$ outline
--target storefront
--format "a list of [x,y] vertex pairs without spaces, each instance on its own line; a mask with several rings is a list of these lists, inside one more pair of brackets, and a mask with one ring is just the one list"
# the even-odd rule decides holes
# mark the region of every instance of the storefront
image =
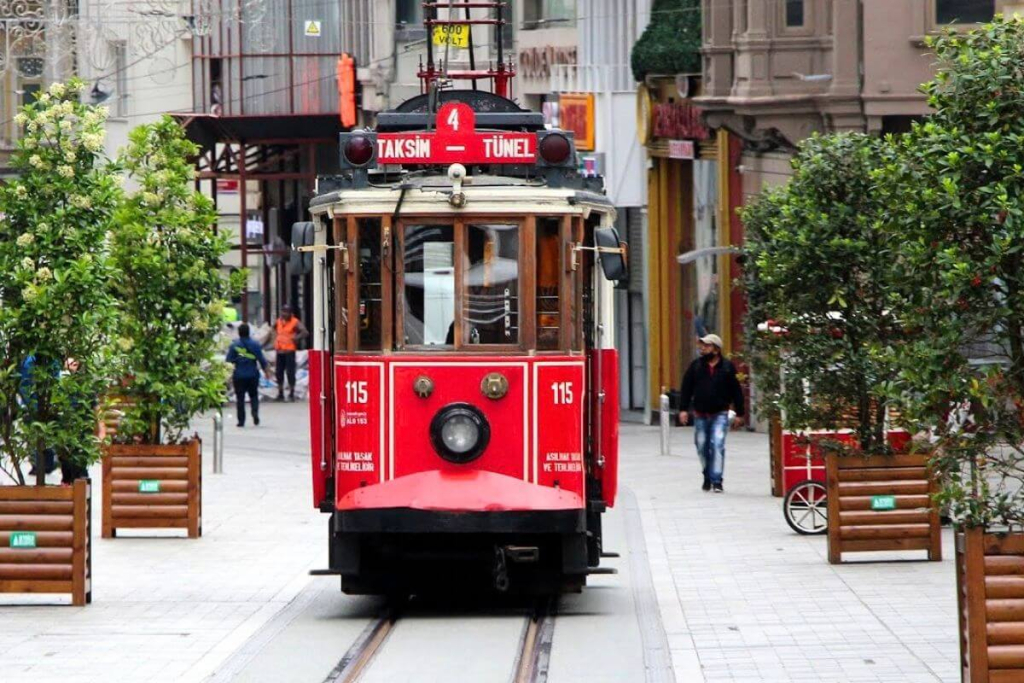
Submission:
[[741,148],[739,141],[725,130],[711,131],[705,127],[700,110],[689,101],[699,88],[699,77],[680,76],[653,80],[637,89],[638,134],[650,158],[648,177],[647,285],[649,407],[657,411],[661,391],[677,388],[686,365],[697,355],[697,337],[714,332],[723,339],[727,356],[738,350],[742,320],[742,299],[731,283],[739,275],[734,256],[723,254],[698,256],[681,265],[677,257],[688,252],[741,243],[742,230],[735,212],[741,201],[741,189],[736,169]]

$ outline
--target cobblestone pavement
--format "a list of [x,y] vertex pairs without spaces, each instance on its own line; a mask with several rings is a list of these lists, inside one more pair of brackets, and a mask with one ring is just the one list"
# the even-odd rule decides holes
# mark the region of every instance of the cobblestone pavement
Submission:
[[[826,683],[959,681],[952,534],[943,530],[944,562],[863,562],[829,566],[825,536],[801,537],[790,530],[783,518],[780,499],[770,497],[766,435],[734,431],[728,438],[724,495],[703,493],[690,428],[672,429],[672,456],[659,456],[658,429],[636,425],[622,425],[623,481],[634,489],[641,512],[655,587],[678,683],[815,681]],[[884,559],[921,557],[920,553],[877,553]]]
[[[622,483],[631,489],[640,510],[654,583],[678,683],[733,681],[899,682],[956,681],[957,642],[952,562],[917,562],[828,565],[824,537],[798,537],[783,522],[780,501],[768,495],[766,436],[736,432],[729,437],[724,496],[702,493],[689,429],[673,430],[675,456],[659,457],[657,428],[623,425]],[[51,598],[0,599],[0,677],[1,682],[204,681],[309,586],[308,569],[325,565],[325,520],[310,505],[305,404],[272,404],[263,409],[264,426],[237,430],[227,410],[225,475],[211,474],[209,419],[199,422],[204,439],[204,536],[199,541],[155,537],[103,540],[94,534],[94,604],[85,608],[42,606]],[[951,537],[945,536],[945,556],[952,556]],[[99,490],[93,504],[98,531]]]

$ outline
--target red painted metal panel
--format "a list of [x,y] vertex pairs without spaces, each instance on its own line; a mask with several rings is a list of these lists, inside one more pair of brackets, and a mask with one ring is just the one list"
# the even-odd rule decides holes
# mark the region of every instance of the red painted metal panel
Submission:
[[335,385],[334,397],[336,409],[334,414],[337,438],[337,447],[335,453],[336,498],[339,498],[352,489],[379,483],[384,480],[385,453],[384,448],[386,394],[385,379],[385,364],[381,361],[338,359],[335,364]]
[[448,511],[482,511],[495,512],[506,511],[579,509],[583,507],[583,498],[574,492],[538,486],[519,479],[481,470],[466,469],[459,471],[428,471],[416,473],[377,485],[353,490],[338,501],[337,510],[392,508],[399,507],[425,510]]
[[591,352],[591,377],[596,379],[598,368],[598,355],[600,355],[600,386],[592,378],[592,414],[598,415],[597,405],[599,389],[605,395],[596,427],[599,431],[600,455],[604,460],[603,466],[595,466],[595,473],[601,482],[602,498],[609,507],[614,506],[617,491],[619,436],[619,410],[618,406],[619,384],[618,352],[614,349],[602,349]]
[[586,393],[584,364],[582,360],[568,361],[537,361],[534,366],[534,421],[535,425],[534,448],[534,464],[537,482],[546,486],[555,486],[584,496],[583,429],[583,412]]
[[[327,480],[330,475],[330,460],[325,457],[326,440],[324,412],[325,406],[321,404],[319,398],[324,388],[324,351],[310,350],[308,358],[309,366],[309,400],[313,504],[316,508],[326,496],[326,490]],[[327,467],[321,467],[322,462]]]
[[[391,412],[393,424],[388,441],[393,444],[393,469],[389,478],[397,478],[418,472],[434,470],[454,472],[470,469],[489,471],[524,480],[527,476],[527,423],[528,379],[526,359],[519,361],[504,359],[463,357],[444,359],[420,359],[389,362],[390,393],[393,397]],[[441,458],[431,444],[429,429],[431,421],[444,406],[457,402],[471,404],[482,412],[490,427],[490,441],[483,455],[467,465],[453,464]],[[481,385],[485,375],[499,371],[508,381],[508,393],[502,398],[493,401],[482,394]],[[427,398],[421,398],[413,391],[413,384],[419,376],[427,376],[433,383],[435,391]]]

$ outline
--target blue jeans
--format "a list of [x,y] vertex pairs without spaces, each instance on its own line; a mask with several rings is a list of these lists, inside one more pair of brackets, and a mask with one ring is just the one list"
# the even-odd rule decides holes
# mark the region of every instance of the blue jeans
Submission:
[[724,471],[725,449],[725,442],[729,426],[729,417],[727,411],[705,417],[695,416],[694,424],[695,430],[695,442],[704,475],[713,484],[722,484]]

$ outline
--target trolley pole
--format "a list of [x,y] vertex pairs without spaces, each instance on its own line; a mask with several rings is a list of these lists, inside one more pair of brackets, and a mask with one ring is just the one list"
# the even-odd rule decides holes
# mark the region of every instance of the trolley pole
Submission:
[[671,419],[671,413],[669,397],[666,392],[660,395],[659,415],[661,455],[671,455],[670,439]]
[[223,474],[223,420],[222,413],[218,411],[213,417],[213,472],[217,474]]

